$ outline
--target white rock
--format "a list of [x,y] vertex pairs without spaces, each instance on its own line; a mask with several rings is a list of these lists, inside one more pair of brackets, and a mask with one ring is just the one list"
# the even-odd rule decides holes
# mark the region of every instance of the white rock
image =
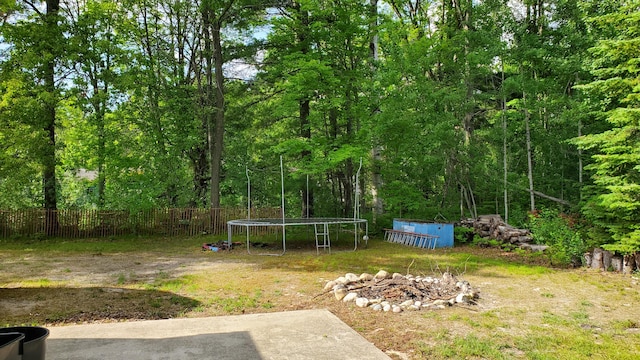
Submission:
[[398,273],[393,273],[392,278],[393,279],[401,279],[405,277],[402,274]]
[[374,280],[378,281],[386,279],[390,277],[389,273],[383,270],[381,270],[374,276]]
[[373,304],[378,304],[382,303],[382,300],[384,299],[378,298],[374,299],[370,299],[370,303]]
[[351,283],[359,281],[359,277],[355,274],[351,273],[348,273],[344,276],[347,281],[347,283]]
[[335,291],[335,290],[340,289],[345,289],[346,287],[345,285],[340,283],[336,283],[333,287],[332,289]]
[[347,279],[344,277],[340,277],[336,279],[335,282],[342,284],[347,284]]
[[335,299],[336,298],[337,300],[341,300],[347,295],[348,291],[346,288],[338,288],[334,290]]
[[397,313],[399,313],[403,311],[403,310],[400,306],[394,305],[392,307],[392,312]]
[[383,309],[382,305],[378,304],[374,304],[372,307],[373,310],[376,311],[382,311]]
[[470,284],[468,282],[464,281],[460,281],[456,283],[456,287],[460,289],[462,291],[460,292],[466,293],[470,292],[471,288]]
[[387,312],[391,310],[392,306],[391,305],[387,303],[387,304],[382,305],[381,303],[383,311]]
[[406,308],[408,310],[415,311],[420,310],[420,307],[413,305],[411,305]]
[[410,306],[414,304],[414,301],[412,300],[407,300],[403,302],[398,305],[404,308]]
[[369,305],[369,301],[368,299],[363,297],[358,297],[360,298],[356,298],[356,306],[361,307],[363,308],[368,306]]
[[363,273],[359,276],[359,280],[362,281],[370,281],[374,279],[374,276],[368,273]]
[[354,292],[350,292],[341,300],[344,302],[349,302],[355,300],[358,296],[358,294]]
[[470,295],[468,294],[461,293],[456,296],[455,301],[457,303],[467,303],[472,299]]
[[438,306],[443,306],[448,303],[448,302],[444,300],[438,299],[433,302],[433,305],[437,307]]
[[421,301],[415,301],[413,305],[417,307],[421,307],[422,303]]
[[324,287],[324,291],[328,291],[332,290],[336,283],[335,281],[331,280],[326,283]]

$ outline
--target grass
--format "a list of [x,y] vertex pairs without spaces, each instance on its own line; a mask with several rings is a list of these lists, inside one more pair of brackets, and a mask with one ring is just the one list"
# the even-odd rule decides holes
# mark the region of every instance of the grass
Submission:
[[[381,349],[402,353],[414,359],[552,359],[606,358],[634,359],[640,351],[640,288],[637,278],[582,269],[556,269],[549,267],[544,257],[520,252],[506,253],[499,250],[468,247],[430,251],[370,240],[368,248],[352,252],[353,240],[335,244],[333,253],[317,255],[304,234],[288,236],[288,253],[282,257],[248,255],[244,249],[216,253],[199,251],[202,242],[215,242],[220,238],[122,238],[103,240],[94,239],[73,241],[58,239],[31,241],[0,241],[0,324],[13,325],[27,324],[44,325],[85,322],[210,316],[320,308],[327,308]],[[418,275],[437,275],[447,271],[470,282],[480,293],[479,305],[474,307],[451,307],[443,310],[407,312],[401,314],[379,313],[340,302],[321,292],[324,282],[347,273],[376,272],[380,270]],[[279,242],[274,237],[263,241]]]

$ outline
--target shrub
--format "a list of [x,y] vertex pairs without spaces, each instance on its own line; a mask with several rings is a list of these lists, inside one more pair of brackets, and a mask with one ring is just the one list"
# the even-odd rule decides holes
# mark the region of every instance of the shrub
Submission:
[[474,229],[472,228],[461,226],[455,226],[454,229],[454,238],[456,243],[459,244],[463,244],[468,243],[473,241],[474,237]]
[[569,216],[552,210],[545,209],[536,212],[530,215],[529,220],[529,224],[535,243],[549,246],[547,252],[553,264],[567,266],[581,266],[583,255],[588,247],[582,236],[580,227],[576,217]]

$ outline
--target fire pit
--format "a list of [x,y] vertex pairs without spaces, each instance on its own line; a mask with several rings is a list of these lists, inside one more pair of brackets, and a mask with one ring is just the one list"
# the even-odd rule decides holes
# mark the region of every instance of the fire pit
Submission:
[[376,275],[364,273],[360,275],[349,273],[334,280],[327,282],[324,287],[325,292],[332,292],[337,300],[345,302],[354,302],[359,307],[368,307],[376,311],[391,311],[397,313],[407,310],[436,309],[443,309],[454,304],[476,304],[475,300],[479,298],[479,292],[473,289],[467,281],[459,280],[453,275],[449,273],[445,273],[440,277],[404,275],[397,273],[391,274],[381,269]]

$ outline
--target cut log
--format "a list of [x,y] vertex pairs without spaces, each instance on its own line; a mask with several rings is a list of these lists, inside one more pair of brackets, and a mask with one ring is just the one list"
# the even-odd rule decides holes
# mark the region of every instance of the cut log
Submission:
[[[611,269],[616,272],[621,272],[623,267],[623,257],[619,255],[614,255],[616,256],[612,256],[610,266]],[[610,268],[606,268],[605,270],[608,269]]]
[[592,259],[592,254],[589,252],[588,252],[584,254],[584,258],[586,267],[591,267]]
[[[613,255],[613,253],[609,251],[605,250],[604,252],[603,250],[603,255],[602,259],[603,263],[603,267],[605,271],[607,270],[612,266],[611,262]],[[619,271],[622,269],[618,270]]]
[[533,238],[530,236],[520,236],[518,241],[521,243],[529,243],[533,242]]
[[594,269],[603,269],[603,260],[602,262],[603,254],[603,250],[599,248],[597,248],[593,250],[591,266]]
[[631,254],[629,255],[624,255],[623,260],[622,272],[625,274],[630,274],[635,270],[636,266],[636,262],[635,255]]

